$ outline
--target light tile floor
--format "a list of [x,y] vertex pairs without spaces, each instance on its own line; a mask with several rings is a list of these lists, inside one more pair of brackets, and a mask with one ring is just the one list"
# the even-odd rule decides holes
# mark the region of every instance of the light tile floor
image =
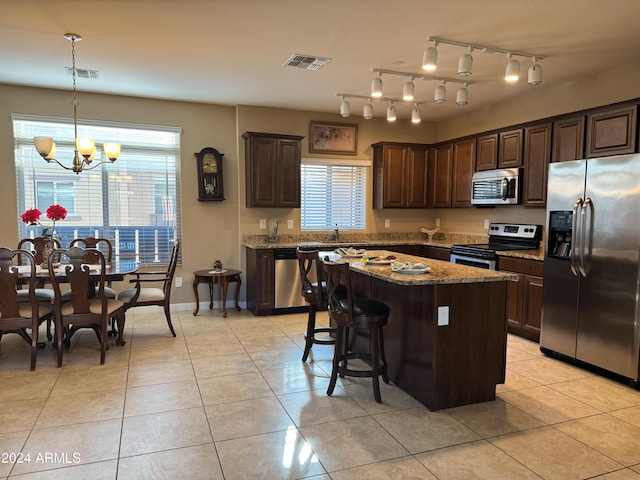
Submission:
[[[55,368],[55,353],[51,345],[39,352],[37,371],[29,372],[29,347],[16,335],[3,336],[0,346],[0,479],[38,480],[43,479],[274,479],[297,478],[334,479],[573,479],[640,480],[640,391],[569,364],[543,356],[535,343],[509,335],[506,384],[497,386],[497,401],[432,412],[394,386],[382,385],[383,404],[374,403],[369,379],[340,381],[333,397],[325,396],[333,347],[315,345],[309,363],[301,363],[305,314],[259,317],[230,309],[228,320],[206,309],[194,318],[190,312],[174,312],[174,325],[179,336],[172,338],[160,310],[156,313],[128,312],[125,347],[110,346],[105,366],[99,366],[99,352],[93,331],[79,333],[65,353],[63,368]],[[327,324],[326,313],[319,315],[319,323]]]

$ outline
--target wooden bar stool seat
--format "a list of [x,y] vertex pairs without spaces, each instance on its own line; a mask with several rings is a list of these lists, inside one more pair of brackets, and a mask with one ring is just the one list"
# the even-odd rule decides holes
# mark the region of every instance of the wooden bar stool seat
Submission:
[[[322,264],[327,291],[329,315],[336,328],[336,338],[331,378],[326,395],[332,395],[337,381],[337,376],[372,377],[375,402],[381,403],[379,376],[382,376],[384,382],[389,383],[384,347],[383,327],[387,324],[390,310],[388,305],[378,301],[369,299],[355,298],[352,293],[349,263],[324,262]],[[369,352],[355,352],[350,350],[349,343],[349,331],[358,329],[368,330],[369,342]],[[370,369],[364,370],[349,368],[348,361],[355,359],[362,359],[370,365]],[[346,291],[346,296],[341,296],[340,291]]]

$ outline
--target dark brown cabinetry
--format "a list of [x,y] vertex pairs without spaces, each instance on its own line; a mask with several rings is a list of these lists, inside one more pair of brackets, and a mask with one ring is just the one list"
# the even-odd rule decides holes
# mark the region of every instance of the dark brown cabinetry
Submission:
[[542,294],[543,290],[543,262],[540,261],[500,256],[498,262],[499,270],[512,272],[518,274],[518,280],[509,282],[507,297],[507,320],[509,332],[539,342],[543,300]]
[[254,315],[267,315],[272,313],[272,310],[275,306],[275,277],[274,250],[270,249],[257,249],[247,248],[246,253],[246,285],[247,307]]
[[552,127],[550,122],[525,128],[524,151],[523,205],[533,207],[546,207],[547,178],[548,164],[550,160],[551,150],[551,137]]
[[481,135],[477,139],[477,144],[476,171],[496,169],[498,160],[498,134]]
[[407,144],[387,142],[373,144],[374,159],[373,204],[374,208],[427,208],[427,146],[420,144]]
[[637,115],[637,105],[634,104],[600,111],[589,114],[587,118],[586,155],[589,158],[612,155],[634,153],[636,150],[636,141],[637,131],[636,127]]
[[420,252],[419,256],[445,261],[449,261],[450,257],[451,249],[444,247],[426,246],[422,246]]
[[498,166],[500,168],[508,168],[521,167],[523,163],[522,157],[523,133],[522,129],[516,129],[499,133]]
[[562,119],[553,122],[553,141],[551,162],[555,162],[570,161],[584,158],[585,115],[579,115],[579,116]]
[[452,189],[452,207],[471,207],[472,185],[472,176],[475,170],[476,156],[476,139],[472,138],[455,142],[453,146],[453,166]]
[[245,140],[246,186],[246,197],[247,207],[286,207],[295,208],[300,207],[300,182],[301,140],[305,137],[251,132],[246,132],[242,135]]
[[453,155],[453,143],[448,143],[429,149],[428,170],[428,206],[435,208],[444,208],[451,207],[452,177]]

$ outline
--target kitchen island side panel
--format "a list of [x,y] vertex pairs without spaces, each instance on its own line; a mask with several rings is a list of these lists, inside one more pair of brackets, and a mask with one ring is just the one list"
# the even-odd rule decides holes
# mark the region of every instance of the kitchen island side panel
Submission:
[[[352,285],[356,294],[381,301],[390,306],[389,322],[385,329],[385,352],[391,381],[432,410],[494,400],[496,384],[504,382],[506,359],[506,302],[507,282],[466,283],[427,285],[398,285],[352,271]],[[449,325],[438,326],[438,306],[449,306]],[[357,342],[365,348],[364,338],[358,338]]]

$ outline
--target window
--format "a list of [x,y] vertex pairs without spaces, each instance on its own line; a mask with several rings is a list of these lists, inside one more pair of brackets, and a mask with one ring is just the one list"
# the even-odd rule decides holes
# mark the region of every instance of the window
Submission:
[[[56,231],[63,246],[67,247],[73,238],[92,236],[105,237],[111,240],[117,261],[138,261],[143,264],[167,263],[170,257],[174,240],[180,238],[179,177],[180,129],[175,127],[83,122],[78,127],[78,136],[95,138],[100,141],[116,141],[122,144],[121,155],[115,163],[107,163],[78,174],[42,159],[33,146],[33,136],[52,136],[56,142],[56,158],[66,165],[70,165],[74,156],[73,124],[63,119],[18,115],[13,115],[18,215],[30,208],[38,208],[44,213],[49,205],[60,204],[68,210],[67,218],[56,223]],[[19,222],[20,238],[40,236],[42,230],[37,226],[29,226]],[[94,163],[100,162],[102,153],[98,151]],[[41,223],[51,223],[43,214]]]
[[336,223],[340,229],[349,230],[364,230],[366,226],[366,162],[358,161],[342,161],[311,159],[304,159],[301,168],[301,230],[334,230]]

